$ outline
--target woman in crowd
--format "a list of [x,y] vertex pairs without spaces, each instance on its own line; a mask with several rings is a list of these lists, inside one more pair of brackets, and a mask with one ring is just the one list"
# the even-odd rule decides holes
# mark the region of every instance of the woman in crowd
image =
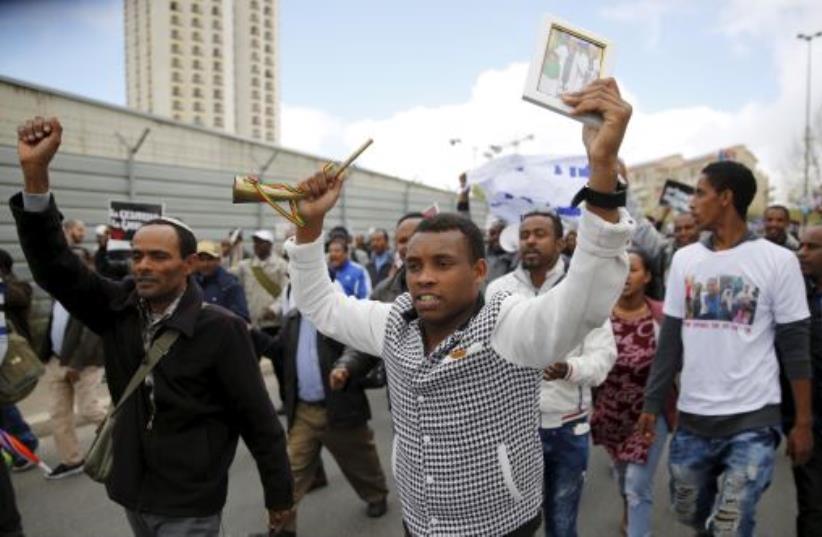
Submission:
[[643,408],[645,384],[655,356],[659,327],[662,317],[662,304],[648,298],[645,291],[652,279],[649,261],[640,251],[629,251],[630,271],[622,293],[612,313],[611,318],[618,353],[617,360],[605,381],[596,391],[591,425],[593,442],[605,448],[612,460],[617,474],[621,494],[625,503],[621,533],[630,537],[645,537],[651,534],[653,479],[656,468],[666,443],[668,433],[674,427],[676,395],[674,389],[666,407],[665,419],[658,419],[654,438],[645,438],[637,431],[636,424]]

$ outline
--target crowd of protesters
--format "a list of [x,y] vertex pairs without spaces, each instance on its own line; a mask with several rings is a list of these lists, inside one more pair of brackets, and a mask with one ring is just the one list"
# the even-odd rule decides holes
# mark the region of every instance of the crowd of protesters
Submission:
[[[470,219],[470,188],[461,176],[456,213],[399,215],[394,230],[370,229],[365,237],[338,226],[323,234],[324,220],[339,198],[343,180],[322,171],[298,185],[310,194],[299,206],[307,225],[288,231],[283,251],[271,230],[254,231],[252,253],[244,249],[241,230],[199,241],[184,222],[165,217],[148,222],[135,233],[129,259],[106,254],[106,226],[95,229],[99,247],[94,256],[82,247],[85,225],[61,217],[47,176],[63,132],[57,120],[32,119],[19,130],[24,189],[9,201],[33,278],[53,299],[40,357],[45,364],[52,426],[59,459],[48,480],[82,473],[85,460],[75,433],[74,403],[84,420],[100,424],[106,412],[98,391],[104,371],[112,401],[118,401],[141,361],[165,337],[172,346],[122,407],[114,433],[114,466],[105,486],[111,499],[122,506],[135,536],[219,535],[230,467],[239,438],[246,443],[259,469],[270,535],[296,536],[297,506],[313,488],[327,485],[319,453],[327,448],[372,518],[387,513],[388,483],[369,423],[368,388],[387,389],[393,426],[391,469],[402,508],[405,535],[533,536],[542,523],[546,537],[573,537],[592,443],[603,448],[612,462],[616,490],[595,493],[623,499],[623,518],[613,521],[614,535],[651,536],[653,501],[670,501],[676,517],[699,535],[753,536],[758,502],[769,485],[781,442],[792,460],[798,504],[797,536],[822,536],[822,276],[822,226],[811,226],[792,236],[788,208],[773,205],[763,214],[764,237],[751,233],[747,213],[757,188],[752,172],[743,165],[725,160],[702,169],[689,212],[652,222],[617,184],[631,175],[616,156],[631,113],[612,80],[594,83],[603,101],[582,91],[567,102],[581,111],[598,110],[606,126],[585,137],[591,172],[585,209],[572,227],[551,211],[528,211],[519,222],[491,221],[483,232]],[[0,251],[4,325],[32,340],[28,320],[32,287],[13,276],[11,256]],[[0,465],[0,536],[23,534],[6,463]],[[37,440],[15,406],[6,405],[0,426],[36,451]],[[259,370],[263,357],[273,364],[286,425],[283,430]],[[671,498],[654,498],[654,481],[667,448]],[[509,224],[519,232],[518,248],[501,244],[500,235]],[[16,454],[8,461],[12,470],[26,470],[32,462]]]

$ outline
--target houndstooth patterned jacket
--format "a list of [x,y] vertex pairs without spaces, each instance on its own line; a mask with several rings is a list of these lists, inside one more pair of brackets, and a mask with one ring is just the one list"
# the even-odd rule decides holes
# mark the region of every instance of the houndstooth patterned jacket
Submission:
[[542,500],[542,457],[539,436],[539,389],[543,372],[504,361],[491,347],[491,337],[506,293],[499,293],[480,309],[467,326],[451,335],[428,355],[424,355],[420,328],[408,293],[395,300],[386,328],[384,352],[395,430],[392,458],[392,467],[404,509],[405,522],[414,536],[491,536],[509,533],[538,515]]
[[521,526],[538,514],[541,502],[541,450],[537,432],[539,426],[538,395],[542,369],[577,346],[591,329],[603,325],[622,288],[627,274],[625,248],[634,225],[624,210],[620,222],[612,225],[583,210],[575,255],[564,281],[540,297],[530,298],[500,294],[491,298],[465,327],[455,332],[425,357],[419,325],[408,293],[390,304],[344,296],[329,280],[322,247],[322,237],[309,244],[286,243],[294,299],[298,308],[324,335],[367,353],[384,357],[391,388],[392,415],[395,431],[392,465],[402,504],[404,519],[414,537],[501,536]]

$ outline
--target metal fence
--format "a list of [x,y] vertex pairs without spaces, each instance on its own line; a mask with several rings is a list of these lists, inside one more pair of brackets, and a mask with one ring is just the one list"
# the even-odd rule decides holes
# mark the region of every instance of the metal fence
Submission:
[[[206,169],[140,162],[129,163],[128,159],[116,159],[60,153],[52,161],[50,175],[52,188],[64,217],[80,219],[87,224],[87,247],[94,252],[93,226],[108,222],[108,205],[111,200],[128,200],[132,192],[134,201],[165,204],[166,214],[180,218],[194,228],[198,238],[222,239],[230,228],[239,227],[248,231],[259,228],[282,229],[287,223],[262,204],[235,205],[231,203],[231,184],[236,171]],[[342,224],[356,234],[377,226],[392,230],[398,217],[409,211],[422,210],[436,202],[443,211],[453,210],[456,201],[454,193],[373,173],[366,170],[354,169],[347,183],[340,201],[327,220],[327,226]],[[0,144],[0,198],[5,206],[9,197],[20,190],[22,178],[15,147]],[[10,211],[6,209],[0,213],[0,247],[10,252],[15,260],[15,271],[22,279],[30,279],[30,273],[24,261]],[[299,172],[291,166],[279,168],[276,155],[263,181],[295,183]],[[484,206],[474,208],[473,218],[479,223],[484,222],[486,211]]]

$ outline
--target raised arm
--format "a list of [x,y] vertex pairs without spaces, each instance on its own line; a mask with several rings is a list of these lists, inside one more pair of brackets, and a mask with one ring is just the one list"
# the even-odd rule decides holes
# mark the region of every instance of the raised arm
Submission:
[[[563,281],[547,293],[535,298],[510,297],[505,300],[492,339],[492,344],[502,357],[520,365],[542,369],[551,363],[563,359],[592,330],[605,322],[624,285],[628,270],[626,247],[635,225],[625,209],[597,205],[588,201],[581,217],[576,249],[567,274]],[[589,190],[599,194],[614,194],[617,188],[618,153],[632,112],[631,106],[621,98],[616,82],[612,79],[603,79],[593,82],[581,91],[563,96],[565,103],[573,108],[573,114],[597,113],[603,118],[598,128],[587,124],[582,131],[590,166]]]
[[354,297],[348,297],[334,286],[329,277],[323,250],[322,231],[325,214],[332,209],[340,195],[343,179],[335,177],[333,173],[320,172],[300,183],[299,188],[310,194],[299,203],[299,210],[306,222],[305,227],[298,227],[295,239],[286,243],[293,296],[296,306],[304,316],[313,322],[319,332],[346,345],[361,351],[378,356],[382,354],[384,334],[391,305],[371,300],[359,300]]
[[68,248],[62,229],[62,218],[50,193],[48,167],[61,142],[62,128],[56,117],[48,120],[38,117],[28,121],[18,129],[18,153],[24,177],[23,192],[12,197],[9,203],[16,221],[20,242],[35,281],[88,327],[98,333],[106,329],[113,317],[109,314],[111,298],[123,289],[122,285],[95,274]]

